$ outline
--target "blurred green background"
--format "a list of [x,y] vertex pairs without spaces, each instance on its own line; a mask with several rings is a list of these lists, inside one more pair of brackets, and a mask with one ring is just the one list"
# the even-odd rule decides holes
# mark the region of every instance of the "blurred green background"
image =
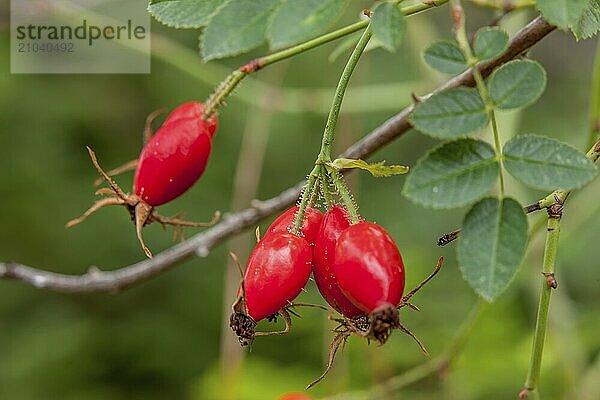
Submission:
[[[119,294],[69,295],[35,289],[18,282],[0,281],[0,400],[103,399],[270,400],[285,392],[300,390],[322,372],[333,325],[321,311],[305,310],[289,336],[256,339],[251,352],[241,352],[226,324],[238,275],[227,259],[228,244],[223,243],[206,258],[195,258],[152,280]],[[83,274],[92,264],[109,271],[143,259],[128,215],[122,208],[106,209],[70,231],[64,230],[64,222],[85,210],[93,200],[92,181],[97,177],[83,146],[92,145],[104,167],[113,167],[138,156],[144,118],[153,110],[207,97],[215,85],[233,68],[267,51],[264,47],[242,57],[202,65],[196,54],[198,31],[174,31],[153,23],[153,59],[151,75],[10,75],[8,1],[0,4],[0,127],[0,260],[18,262],[57,272]],[[208,220],[215,210],[227,211],[247,207],[249,197],[268,198],[300,180],[309,171],[318,149],[330,98],[346,54],[331,62],[327,59],[339,43],[335,42],[258,72],[238,89],[222,112],[210,163],[201,181],[184,196],[160,209],[166,216],[184,209],[191,220]],[[600,245],[599,182],[593,182],[569,201],[565,214],[557,264],[559,288],[552,302],[550,327],[544,358],[542,390],[545,399],[600,399]],[[350,178],[364,217],[382,224],[398,242],[407,268],[407,288],[415,285],[431,270],[440,254],[446,257],[445,269],[415,300],[423,312],[402,311],[402,322],[421,338],[433,356],[441,355],[478,299],[460,276],[452,247],[436,248],[437,236],[460,225],[465,210],[433,211],[414,205],[399,195],[404,178],[375,179],[361,173]],[[544,237],[532,237],[527,259],[514,281],[497,303],[485,308],[464,349],[441,380],[434,376],[388,395],[389,399],[511,399],[522,387],[528,367]],[[355,73],[342,113],[336,145],[339,151],[382,123],[409,102],[411,90],[422,95],[448,78],[428,70],[419,53],[433,39],[451,37],[446,7],[410,18],[404,46],[394,55],[377,49],[366,54]],[[501,113],[499,123],[505,139],[517,133],[536,133],[556,137],[582,149],[587,139],[589,92],[595,45],[593,40],[576,43],[568,34],[554,32],[530,53],[548,69],[548,89],[539,102],[519,113]],[[328,378],[309,393],[317,398],[364,389],[427,361],[407,336],[396,333],[383,348],[352,337]],[[411,166],[436,141],[411,131],[373,157]],[[172,245],[172,234],[152,225],[144,232],[148,244],[155,253]],[[523,203],[533,202],[544,193],[529,191],[511,180],[508,191]],[[238,237],[230,247],[244,260],[255,235],[249,230]],[[534,16],[532,12],[518,12],[502,21],[511,34]],[[471,29],[492,20],[492,11],[467,8]],[[338,24],[352,22],[368,2],[357,1]],[[322,302],[312,281],[301,301]],[[133,180],[130,173],[117,179],[127,189]],[[531,227],[541,217],[530,217]]]

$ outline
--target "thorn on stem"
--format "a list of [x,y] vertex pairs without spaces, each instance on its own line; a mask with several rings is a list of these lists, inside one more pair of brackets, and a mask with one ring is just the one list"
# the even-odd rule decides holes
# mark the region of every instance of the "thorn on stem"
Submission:
[[546,278],[546,282],[549,288],[556,289],[558,285],[558,283],[555,277],[554,273],[542,273]]
[[102,275],[102,271],[97,267],[95,266],[90,266],[87,273],[90,277],[95,278],[97,278],[101,276]]
[[529,396],[529,389],[526,388],[522,390],[518,395],[519,400],[524,400],[528,398]]
[[239,68],[239,71],[245,74],[249,74],[255,72],[261,68],[260,61],[260,59],[255,59],[253,60],[252,60],[246,64]]
[[557,203],[552,205],[547,209],[548,215],[549,218],[558,219],[562,218],[563,210],[563,205],[559,203]]
[[464,12],[462,6],[459,4],[455,3],[452,7],[451,12],[451,16],[454,26],[455,29],[458,30],[460,25],[461,25],[464,17]]
[[411,97],[415,105],[421,103],[424,99],[423,97],[418,95],[414,92],[411,92]]

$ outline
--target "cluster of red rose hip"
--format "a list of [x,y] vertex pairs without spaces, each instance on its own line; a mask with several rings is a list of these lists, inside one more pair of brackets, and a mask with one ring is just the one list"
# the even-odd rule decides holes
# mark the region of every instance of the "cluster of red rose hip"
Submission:
[[319,291],[327,303],[346,318],[349,325],[363,317],[364,321],[353,324],[357,331],[382,343],[386,340],[390,330],[399,327],[397,307],[401,304],[405,280],[404,266],[399,250],[390,235],[380,226],[365,220],[352,225],[347,212],[343,207],[335,206],[324,214],[314,208],[307,208],[298,234],[293,233],[294,221],[299,210],[297,206],[287,210],[274,221],[257,244],[250,257],[244,274],[243,287],[231,317],[230,324],[244,346],[254,339],[256,323],[266,318],[285,313],[306,284],[312,272]]
[[[343,322],[348,331],[384,342],[392,329],[399,327],[397,307],[408,304],[407,297],[402,298],[405,281],[403,263],[399,250],[387,232],[375,223],[363,221],[352,224],[347,211],[336,205],[324,214],[310,206],[303,211],[302,222],[296,233],[293,228],[299,207],[290,208],[274,221],[253,251],[244,274],[243,286],[231,319],[231,327],[239,337],[242,344],[247,344],[254,338],[256,322],[279,314],[289,323],[288,311],[294,300],[306,284],[312,272],[320,292],[328,303],[345,318]],[[153,221],[178,227],[207,225],[160,216],[154,207],[167,203],[183,194],[200,178],[207,164],[211,149],[211,142],[217,128],[217,120],[214,114],[205,119],[203,103],[190,102],[181,105],[171,112],[155,135],[151,137],[152,114],[146,125],[146,142],[137,161],[126,165],[135,170],[133,193],[124,193],[99,165],[93,152],[89,149],[94,165],[108,186],[97,193],[110,195],[98,201],[81,217],[70,222],[67,226],[75,225],[100,208],[111,205],[123,205],[129,210],[135,223],[138,238],[147,256],[152,256],[142,238],[141,229]],[[125,168],[119,168],[113,172],[122,172]]]
[[[353,334],[384,343],[392,330],[399,329],[417,339],[399,323],[398,309],[407,305],[413,307],[409,302],[410,297],[440,269],[441,258],[435,272],[415,289],[403,297],[405,278],[404,266],[399,250],[390,236],[382,227],[367,221],[352,221],[346,209],[333,205],[324,215],[317,209],[308,206],[299,217],[299,206],[289,209],[276,219],[258,242],[249,259],[242,284],[230,320],[230,326],[238,336],[242,345],[247,345],[257,336],[271,333],[254,331],[258,321],[282,316],[286,323],[286,333],[289,328],[292,303],[306,284],[312,272],[320,293],[330,306],[341,314],[342,318],[331,318],[340,324],[331,347],[330,361],[325,372],[330,368],[336,351],[349,335]],[[67,227],[76,225],[101,208],[112,205],[125,206],[131,214],[139,241],[147,256],[151,258],[151,253],[144,243],[141,232],[143,227],[155,221],[163,225],[171,225],[179,229],[184,226],[206,226],[210,224],[185,221],[176,217],[169,218],[159,215],[154,207],[167,203],[183,194],[200,178],[208,162],[212,140],[217,128],[216,115],[205,116],[204,103],[190,102],[179,106],[169,115],[155,135],[151,136],[151,123],[155,113],[147,119],[145,135],[146,142],[138,159],[107,173],[100,166],[92,149],[88,149],[94,165],[108,187],[98,190],[96,194],[109,195],[95,202],[81,217],[68,222]],[[135,168],[133,193],[124,193],[112,179],[111,175]],[[294,229],[298,217],[298,229]]]

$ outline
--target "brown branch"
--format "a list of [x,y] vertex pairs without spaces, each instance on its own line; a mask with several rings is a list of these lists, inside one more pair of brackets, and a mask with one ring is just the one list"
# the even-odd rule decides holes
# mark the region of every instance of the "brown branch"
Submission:
[[[64,292],[117,292],[147,280],[172,268],[180,262],[196,255],[202,257],[207,256],[212,249],[222,242],[247,229],[254,227],[259,221],[284,209],[295,202],[300,194],[305,182],[301,182],[266,201],[255,201],[250,208],[241,211],[226,214],[220,223],[205,231],[146,260],[112,271],[101,271],[93,266],[85,275],[67,275],[42,270],[16,263],[0,263],[0,279],[10,279],[19,280],[35,287]],[[408,118],[414,107],[410,105],[345,151],[340,157],[353,158],[365,158],[372,154],[411,129]],[[521,55],[555,29],[538,16],[515,35],[506,51],[496,59],[480,63],[479,68],[483,76],[487,76],[498,66]],[[474,86],[472,73],[468,71],[451,79],[423,98],[426,98],[442,90],[463,85]]]

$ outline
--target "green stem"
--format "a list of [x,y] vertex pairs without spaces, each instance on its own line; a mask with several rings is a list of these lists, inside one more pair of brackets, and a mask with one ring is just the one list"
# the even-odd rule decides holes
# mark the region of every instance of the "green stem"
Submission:
[[[531,358],[530,367],[524,389],[520,394],[520,398],[540,399],[539,388],[539,383],[543,350],[548,320],[549,307],[552,289],[556,287],[554,277],[556,256],[558,244],[563,205],[572,191],[557,190],[537,202],[539,208],[546,208],[548,211],[547,232],[542,273],[544,276],[541,287]],[[600,140],[594,140],[586,155],[592,162],[596,162],[600,157]],[[594,94],[592,104],[592,121],[596,120],[594,108],[599,106],[593,102],[599,100],[600,94]],[[600,51],[597,52],[596,69],[600,64]],[[600,73],[596,72],[595,81],[600,80]]]
[[300,44],[266,56],[261,57],[253,61],[256,65],[256,70],[257,70],[274,63],[293,56],[342,37],[363,29],[368,26],[370,20],[362,20],[324,35]]
[[320,177],[321,191],[323,195],[325,203],[327,210],[331,210],[334,207],[335,203],[333,196],[330,189],[329,182],[329,178],[327,174],[326,168],[322,168]]
[[338,191],[344,205],[347,210],[352,224],[358,223],[361,219],[358,211],[358,207],[351,193],[346,184],[342,174],[336,170],[332,170],[330,171],[333,183]]
[[331,149],[342,103],[351,76],[372,35],[370,28],[368,26],[361,36],[346,64],[339,80],[335,91],[333,101],[331,105],[322,139],[321,148],[317,161],[323,163],[331,161]]
[[[504,171],[502,150],[497,123],[493,106],[487,106],[489,110],[490,119],[494,136],[496,158],[500,166],[499,170],[500,186],[500,195],[504,196],[504,176],[503,169]],[[487,87],[486,90],[487,93]]]
[[[331,161],[331,147],[333,140],[341,106],[351,76],[372,35],[372,33],[368,25],[356,45],[345,66],[336,88],[333,101],[328,116],[322,140],[320,152],[315,162],[315,166],[309,175],[307,186],[304,190],[298,212],[295,220],[293,232],[298,234],[303,220],[305,211],[309,202],[309,198],[315,183],[322,169],[326,163]],[[345,184],[340,188],[336,182],[335,174],[332,173],[336,186],[340,192],[344,204],[348,210],[353,224],[360,220],[356,206]],[[339,173],[338,181],[343,179]]]
[[515,0],[511,1],[499,0],[469,0],[469,2],[478,6],[490,8],[506,12],[508,11],[512,11],[517,9],[530,8],[535,6],[535,0]]
[[319,198],[320,188],[322,178],[322,174],[319,172],[316,179],[315,183],[310,194],[310,198],[309,200],[308,207],[314,207]]
[[318,163],[313,169],[309,175],[307,180],[307,184],[304,189],[301,201],[298,212],[294,221],[294,226],[292,232],[297,235],[299,234],[304,216],[305,211],[307,207],[312,196],[311,195],[315,186],[315,183],[317,183],[320,171],[323,166]]
[[496,119],[494,109],[495,107],[483,77],[477,67],[478,59],[473,55],[466,31],[465,16],[460,0],[451,0],[450,3],[456,38],[460,48],[465,57],[467,63],[472,72],[478,90],[490,119],[494,138],[496,158],[500,165],[499,171],[500,185],[500,196],[504,196],[504,186],[502,148]]
[[[531,357],[530,367],[524,389],[520,394],[520,398],[540,399],[539,388],[539,383],[543,350],[548,320],[549,307],[552,289],[556,287],[554,276],[556,256],[560,231],[560,227],[563,205],[571,192],[562,190],[557,190],[537,202],[539,208],[547,208],[548,212],[547,233],[544,254],[544,258],[542,274],[544,275],[541,286],[539,303]],[[595,163],[600,157],[600,139],[591,146],[586,156]]]
[[248,72],[242,71],[242,68],[234,71],[222,82],[218,85],[215,91],[205,102],[203,118],[206,119],[212,115],[223,102],[227,96],[231,93],[243,78],[248,75]]
[[556,256],[560,230],[560,224],[562,216],[562,205],[557,205],[548,210],[547,233],[544,254],[541,288],[531,358],[530,367],[522,396],[531,395],[533,399],[539,399],[539,382],[541,370],[541,364],[548,319],[549,307],[552,290],[557,287],[554,279]]
[[[352,24],[316,38],[269,55],[264,56],[251,61],[233,72],[220,84],[212,95],[206,100],[205,104],[204,117],[207,118],[215,112],[225,99],[246,76],[266,66],[291,57],[363,29],[369,25],[370,20],[364,20]],[[406,16],[409,16],[433,8],[440,6],[448,2],[448,0],[434,0],[400,8]]]
[[588,147],[592,146],[596,141],[600,132],[600,41],[598,41],[596,52],[593,75],[593,79],[591,92],[590,111],[590,123],[588,143]]

